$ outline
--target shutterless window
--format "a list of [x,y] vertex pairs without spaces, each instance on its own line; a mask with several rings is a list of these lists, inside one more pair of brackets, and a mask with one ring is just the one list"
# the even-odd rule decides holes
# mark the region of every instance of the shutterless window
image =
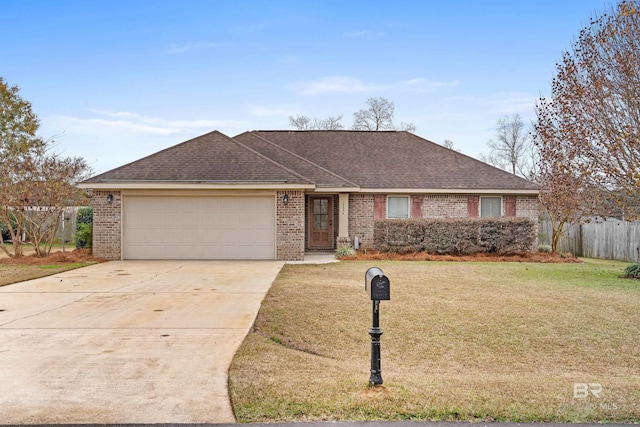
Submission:
[[500,217],[502,214],[502,209],[501,205],[502,199],[501,197],[481,197],[481,201],[480,214],[481,217]]
[[387,201],[387,218],[394,219],[403,219],[409,218],[409,196],[388,196]]

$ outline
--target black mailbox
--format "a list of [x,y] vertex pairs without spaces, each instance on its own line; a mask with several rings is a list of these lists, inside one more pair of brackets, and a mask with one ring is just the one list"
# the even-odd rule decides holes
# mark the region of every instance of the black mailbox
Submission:
[[365,289],[371,300],[377,301],[382,300],[390,300],[390,281],[384,274],[380,268],[373,267],[368,269],[365,275]]

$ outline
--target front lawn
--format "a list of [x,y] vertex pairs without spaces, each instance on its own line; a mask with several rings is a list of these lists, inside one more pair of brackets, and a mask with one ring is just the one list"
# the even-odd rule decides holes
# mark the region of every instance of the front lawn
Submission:
[[6,285],[56,274],[61,272],[86,266],[99,262],[103,262],[104,260],[90,256],[86,250],[72,250],[64,252],[57,251],[52,253],[47,257],[38,257],[31,253],[20,258],[8,258],[3,252],[0,256],[0,287]]
[[[640,422],[640,336],[640,281],[618,279],[626,263],[588,260],[581,264],[411,262],[386,261],[356,261],[325,265],[285,265],[266,297],[256,323],[238,351],[230,369],[230,390],[235,414],[240,422],[324,420],[487,420],[586,422]],[[369,387],[371,304],[364,290],[364,273],[371,266],[380,267],[391,281],[391,301],[381,302],[382,354],[383,387]]]

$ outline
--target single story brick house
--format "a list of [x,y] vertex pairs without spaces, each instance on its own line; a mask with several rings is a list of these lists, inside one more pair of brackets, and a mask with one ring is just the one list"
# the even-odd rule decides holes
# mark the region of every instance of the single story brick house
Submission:
[[527,217],[537,221],[539,188],[536,184],[404,131],[250,131],[232,138],[214,131],[83,181],[78,186],[92,191],[94,212],[93,254],[109,259],[242,259],[302,260],[306,251],[335,249],[338,245],[353,244],[355,238],[365,248],[373,243],[374,220],[389,218],[449,218],[491,216],[510,216]]

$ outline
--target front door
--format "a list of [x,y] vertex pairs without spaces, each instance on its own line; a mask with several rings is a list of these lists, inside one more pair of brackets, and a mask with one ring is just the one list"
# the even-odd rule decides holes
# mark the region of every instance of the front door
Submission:
[[309,232],[308,243],[309,249],[333,249],[333,240],[334,236],[333,225],[333,197],[309,197],[308,211],[309,225]]

